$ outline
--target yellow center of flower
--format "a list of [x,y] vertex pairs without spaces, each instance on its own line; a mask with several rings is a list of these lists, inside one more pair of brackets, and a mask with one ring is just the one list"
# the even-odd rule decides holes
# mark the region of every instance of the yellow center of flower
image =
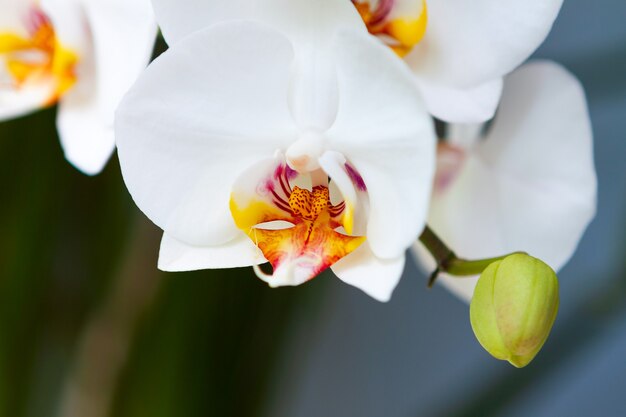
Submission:
[[[292,188],[284,168],[279,168],[271,181],[262,181],[266,199],[247,198],[244,206],[240,204],[236,195],[232,194],[230,206],[232,215],[237,227],[244,231],[260,250],[273,267],[275,276],[281,268],[292,269],[297,277],[298,283],[311,279],[353,251],[365,241],[365,236],[350,236],[337,231],[342,225],[342,219],[345,209],[345,202],[332,205],[328,187],[323,185],[315,186],[310,190],[296,186]],[[268,224],[278,221],[288,222],[289,228],[272,228]]]
[[425,0],[375,0],[352,0],[368,29],[370,33],[379,37],[402,58],[406,55],[421,41],[425,34],[428,20],[428,14]]
[[20,89],[32,84],[45,83],[53,83],[52,92],[44,105],[53,104],[75,84],[76,78],[75,67],[79,58],[74,52],[62,46],[55,34],[51,21],[39,9],[34,9],[30,12],[28,29],[29,35],[25,37],[9,32],[0,32],[0,57],[3,57],[6,68],[13,81],[13,88]]

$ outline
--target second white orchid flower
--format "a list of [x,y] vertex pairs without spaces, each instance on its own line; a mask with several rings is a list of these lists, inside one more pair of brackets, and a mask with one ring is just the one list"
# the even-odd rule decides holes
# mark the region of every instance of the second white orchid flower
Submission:
[[[454,125],[449,140],[439,145],[438,167],[431,208],[428,221],[441,238],[460,256],[472,259],[489,258],[515,251],[525,251],[543,260],[555,270],[559,270],[572,256],[586,228],[595,215],[597,186],[593,157],[592,131],[584,92],[578,80],[559,65],[546,61],[537,61],[524,66],[507,78],[501,107],[493,123],[482,138],[480,128],[468,135],[468,125],[460,132]],[[478,277],[449,277],[442,273],[441,282],[462,298],[471,299]],[[430,270],[433,266],[431,257],[418,242],[414,251]]]
[[425,98],[429,110],[434,116],[449,122],[480,122],[493,118],[502,90],[502,77],[520,65],[543,41],[549,32],[564,0],[365,0],[352,0],[370,31],[405,59],[414,74],[416,82]]
[[[393,53],[369,35],[349,2],[284,0],[263,11],[263,21],[273,26],[247,21],[219,23],[189,34],[190,22],[202,20],[203,9],[184,8],[161,16],[166,36],[178,33],[169,50],[153,63],[126,96],[117,113],[116,130],[123,177],[137,205],[164,231],[159,264],[161,269],[173,271],[258,265],[268,260],[274,268],[271,276],[256,267],[257,275],[272,286],[301,284],[330,267],[338,277],[380,300],[388,300],[403,271],[406,250],[414,242],[424,226],[434,168],[435,139],[432,123],[406,66]],[[214,15],[204,16],[209,23]]]
[[156,27],[150,2],[146,0],[0,0],[0,121],[23,115],[41,108],[58,103],[57,125],[60,139],[67,159],[80,170],[88,174],[94,174],[100,171],[114,150],[113,121],[114,110],[124,94],[149,61],[156,35]]

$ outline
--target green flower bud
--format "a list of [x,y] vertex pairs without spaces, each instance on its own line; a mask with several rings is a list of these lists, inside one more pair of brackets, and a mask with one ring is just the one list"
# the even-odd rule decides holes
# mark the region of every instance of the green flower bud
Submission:
[[473,330],[481,345],[495,358],[508,361],[517,368],[525,367],[536,355],[546,341],[556,317],[559,303],[558,282],[555,272],[542,261],[525,254],[513,254],[500,261],[493,262],[482,273],[477,284],[470,307],[470,319]]

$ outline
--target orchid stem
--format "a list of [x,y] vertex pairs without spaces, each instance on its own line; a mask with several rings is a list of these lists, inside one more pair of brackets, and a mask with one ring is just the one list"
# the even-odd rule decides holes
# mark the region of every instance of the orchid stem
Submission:
[[479,275],[492,263],[503,259],[515,253],[523,253],[521,252],[516,252],[498,257],[475,260],[468,260],[460,258],[443,242],[429,226],[426,226],[419,239],[420,241],[435,259],[437,266],[431,275],[428,284],[429,289],[433,286],[439,274],[443,272],[456,277],[465,277]]

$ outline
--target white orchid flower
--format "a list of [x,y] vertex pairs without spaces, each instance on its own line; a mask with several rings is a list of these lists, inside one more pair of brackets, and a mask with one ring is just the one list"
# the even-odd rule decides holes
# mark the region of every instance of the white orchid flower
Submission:
[[[475,259],[495,257],[515,251],[525,251],[543,260],[555,270],[560,269],[572,256],[582,235],[595,213],[597,184],[593,160],[592,131],[583,90],[578,81],[562,67],[548,61],[537,61],[524,66],[507,78],[500,109],[486,136],[476,144],[453,140],[439,146],[438,169],[428,222],[441,238],[461,257]],[[467,300],[471,299],[478,277],[454,278],[442,274],[439,279],[456,294]],[[432,260],[419,243],[413,250],[425,265],[433,267]]]
[[[164,231],[159,262],[161,270],[177,271],[254,265],[258,276],[272,286],[299,285],[329,267],[341,279],[380,300],[388,300],[401,275],[406,252],[423,228],[434,174],[435,138],[432,123],[408,69],[390,50],[368,34],[350,2],[331,0],[280,0],[244,21],[222,22],[202,29],[201,22],[215,23],[217,2],[155,2],[171,6],[170,12],[156,14],[171,48],[150,65],[121,103],[116,118],[118,153],[126,185],[140,209]],[[267,261],[273,265],[273,275],[266,274],[257,265]]]
[[57,127],[66,158],[79,169],[88,174],[99,173],[114,150],[113,124],[114,111],[123,95],[149,61],[156,35],[156,25],[150,3],[145,0],[0,0],[0,121],[17,117],[58,102]]
[[560,9],[562,0],[352,0],[361,14],[371,33],[375,34],[404,58],[415,74],[415,80],[424,95],[429,110],[434,116],[449,122],[481,122],[492,118],[498,103],[502,89],[502,77],[522,63],[545,39]]

